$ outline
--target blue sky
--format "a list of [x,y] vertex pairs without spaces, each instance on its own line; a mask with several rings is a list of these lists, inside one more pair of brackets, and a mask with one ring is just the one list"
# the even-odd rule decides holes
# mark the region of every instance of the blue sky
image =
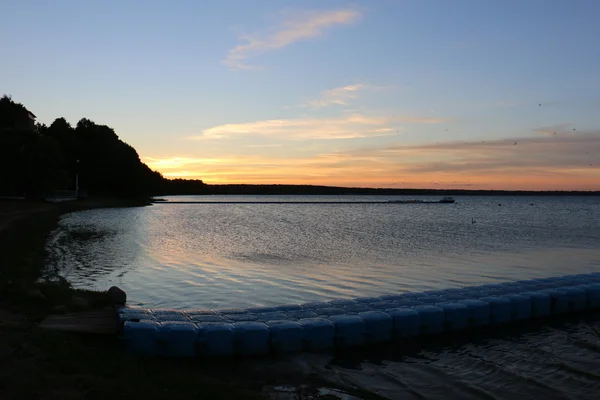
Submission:
[[61,115],[74,124],[83,116],[114,128],[121,138],[135,147],[144,161],[167,176],[200,178],[208,182],[297,183],[391,187],[466,187],[524,189],[600,189],[600,53],[598,49],[600,1],[269,1],[40,1],[0,2],[1,90],[27,106],[47,125]]

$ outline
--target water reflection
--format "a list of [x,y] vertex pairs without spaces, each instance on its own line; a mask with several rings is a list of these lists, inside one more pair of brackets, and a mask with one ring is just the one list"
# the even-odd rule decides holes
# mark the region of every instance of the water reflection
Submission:
[[591,271],[600,264],[600,203],[597,198],[505,198],[469,197],[459,199],[459,204],[446,206],[376,205],[293,205],[289,204],[163,205],[141,208],[95,210],[70,214],[64,217],[47,245],[50,250],[49,271],[57,271],[77,287],[103,289],[115,284],[124,287],[132,301],[154,307],[197,308],[210,307],[236,307],[312,301],[342,297],[373,296],[402,291],[444,288],[507,280]]

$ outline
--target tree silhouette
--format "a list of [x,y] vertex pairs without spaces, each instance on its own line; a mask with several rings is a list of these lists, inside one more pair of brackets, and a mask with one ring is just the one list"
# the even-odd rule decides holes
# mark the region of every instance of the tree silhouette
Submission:
[[75,175],[79,174],[80,188],[92,195],[125,197],[144,196],[161,193],[165,190],[166,181],[160,173],[153,171],[141,161],[135,149],[120,139],[111,127],[97,124],[86,118],[82,118],[74,128],[63,118],[58,118],[49,126],[38,124],[32,127],[30,123],[29,112],[22,104],[16,103],[6,94],[0,100],[0,193],[15,195],[25,193],[29,196],[36,197],[45,196],[54,189],[73,189]]

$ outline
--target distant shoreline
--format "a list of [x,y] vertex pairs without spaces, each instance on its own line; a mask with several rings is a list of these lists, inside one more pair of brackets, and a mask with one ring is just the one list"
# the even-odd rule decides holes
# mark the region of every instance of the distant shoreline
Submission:
[[272,185],[238,184],[221,184],[217,185],[209,184],[196,185],[186,188],[181,187],[166,191],[157,196],[172,195],[396,195],[419,196],[427,195],[434,196],[459,196],[463,195],[480,196],[600,196],[600,191],[535,191],[513,190],[481,190],[459,189],[410,189],[376,188],[339,187],[331,186],[297,185],[276,184]]

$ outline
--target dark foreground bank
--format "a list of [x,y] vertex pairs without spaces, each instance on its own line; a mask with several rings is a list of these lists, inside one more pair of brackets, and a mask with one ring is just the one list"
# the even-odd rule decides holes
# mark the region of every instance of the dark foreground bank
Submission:
[[[82,201],[53,204],[18,201],[0,201],[0,399],[9,399],[245,399],[266,398],[289,399],[325,399],[348,398],[377,399],[382,398],[372,392],[322,379],[318,373],[298,373],[297,364],[286,361],[287,367],[272,369],[275,359],[241,360],[233,359],[214,360],[204,359],[153,359],[135,357],[125,353],[121,341],[115,336],[99,336],[51,331],[39,328],[39,323],[49,314],[86,310],[111,309],[114,305],[106,293],[72,289],[66,282],[41,283],[37,282],[44,267],[45,243],[48,234],[56,227],[61,215],[70,212],[94,208],[144,206],[149,204],[146,199],[140,200],[93,199]],[[283,384],[292,384],[294,388],[290,391]]]
[[76,291],[61,283],[41,284],[36,281],[43,267],[45,237],[55,226],[62,213],[96,207],[113,207],[139,205],[144,202],[96,200],[76,203],[52,205],[42,203],[0,202],[0,399],[23,399],[142,398],[147,399],[178,398],[259,398],[260,386],[223,373],[221,377],[209,376],[208,370],[225,371],[226,365],[197,361],[138,359],[123,353],[121,345],[116,337],[95,337],[42,330],[36,326],[42,318],[56,309],[70,311],[82,306],[80,301],[72,302],[74,297],[86,300],[88,310],[111,306],[105,294],[96,292]]

